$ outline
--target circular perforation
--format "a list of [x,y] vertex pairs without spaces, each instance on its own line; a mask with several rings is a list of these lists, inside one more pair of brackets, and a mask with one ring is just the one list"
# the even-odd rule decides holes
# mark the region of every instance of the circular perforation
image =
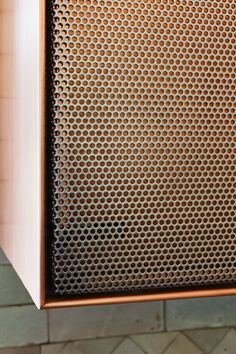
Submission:
[[52,182],[53,254],[52,267],[54,290],[57,294],[80,294],[135,291],[149,289],[204,286],[234,283],[236,278],[235,255],[235,159],[236,55],[236,5],[234,0],[195,1],[175,0],[53,0],[51,27],[53,34],[53,44],[50,49],[52,60],[53,107],[50,121],[53,131],[52,155],[53,159]]

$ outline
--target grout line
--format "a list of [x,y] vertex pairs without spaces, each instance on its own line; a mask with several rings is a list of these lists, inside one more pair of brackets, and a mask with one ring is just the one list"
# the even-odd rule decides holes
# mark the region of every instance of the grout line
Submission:
[[[164,354],[166,351],[172,344],[176,339],[180,333],[181,332],[176,332],[176,335],[168,344],[163,350],[160,354]],[[168,332],[171,333],[171,332],[172,331]]]
[[[150,353],[146,352],[146,350],[138,343],[131,337],[129,336],[128,338],[140,349],[143,353],[148,354]],[[147,334],[149,334],[148,332]]]
[[211,354],[217,347],[221,342],[222,344],[222,342],[230,331],[231,329],[232,328],[227,328],[227,330],[225,334],[222,338],[218,344],[216,344],[208,354]]
[[117,350],[115,349],[119,349],[117,348],[129,337],[122,337],[121,341],[119,342],[111,352],[110,354],[112,354]]
[[[172,332],[176,333],[176,335],[168,344],[163,350],[160,354],[164,354],[164,353],[175,340],[180,333],[181,332],[177,332],[171,331],[169,332],[165,332],[161,333],[163,332],[153,333],[146,333],[147,335],[164,334],[172,333]],[[145,354],[149,354],[143,347],[138,344],[140,343],[138,343],[131,337],[129,337],[131,341],[133,341]],[[137,337],[139,335],[138,333]]]
[[[212,328],[196,329],[191,329],[186,331],[193,331],[199,330],[202,331],[206,330],[223,329],[227,329],[226,333],[225,334],[222,338],[219,343],[214,346],[211,351],[206,354],[211,354],[217,346],[221,343],[228,333],[229,333],[230,329],[229,327],[214,327],[216,328]],[[193,341],[191,337],[190,338],[186,332],[185,334],[185,331],[181,331],[182,334],[186,337],[187,337],[188,340],[197,347],[200,351],[205,352],[205,350],[201,349],[203,348],[200,348],[198,344]]]
[[4,305],[0,305],[0,310],[5,308],[20,307],[27,307],[32,306],[36,307],[34,303],[32,302],[30,303],[26,303],[16,304]]
[[[202,352],[204,353],[206,351],[203,351],[203,349],[199,347],[199,345],[193,341],[191,337],[187,336],[189,335],[183,331],[181,331],[182,335],[185,336],[186,339],[188,340],[196,347]],[[194,331],[199,329],[192,329],[188,331]]]
[[[222,325],[220,326],[215,326],[217,327],[211,326],[212,327],[208,326],[199,327],[183,328],[173,328],[169,330],[166,331],[170,332],[183,332],[188,331],[203,330],[207,330],[220,329],[229,328],[233,328],[233,326],[231,327],[226,326],[228,325]],[[162,332],[164,332],[163,330]]]
[[[102,336],[101,337],[99,336],[84,338],[79,338],[69,339],[68,341],[64,340],[54,341],[50,341],[50,337],[48,342],[41,343],[44,344],[61,344],[65,342],[65,341],[68,342],[74,343],[72,342],[80,342],[91,341],[100,339],[102,340],[104,339],[121,338],[121,342],[125,339],[130,337],[132,336],[152,334],[162,334],[167,332],[161,331],[156,331],[152,332],[143,332],[133,333],[121,334],[117,334]],[[50,331],[50,326],[49,329]],[[174,332],[173,330],[172,332]]]
[[65,348],[67,345],[68,344],[73,342],[65,342],[61,349],[60,349],[58,354],[62,353]]
[[[73,345],[73,342],[67,341],[66,342],[56,343],[46,343],[46,346],[47,345],[55,345],[60,344],[58,345],[62,344],[62,347],[57,354],[60,354],[64,348],[67,346],[65,345],[72,343]],[[40,354],[42,354],[42,346],[45,345],[45,343],[43,344],[41,344],[40,347]]]

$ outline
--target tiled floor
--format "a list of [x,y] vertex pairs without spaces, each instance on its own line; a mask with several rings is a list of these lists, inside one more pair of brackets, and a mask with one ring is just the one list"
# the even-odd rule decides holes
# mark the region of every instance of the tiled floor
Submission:
[[215,329],[197,330],[181,332],[173,332],[136,335],[128,337],[114,337],[105,339],[85,340],[76,342],[46,345],[41,347],[41,354],[236,354],[236,330],[231,328],[223,328],[221,329]]
[[208,298],[170,301],[166,302],[139,303],[126,305],[102,306],[97,307],[62,309],[46,311],[38,311],[34,305],[19,279],[0,250],[0,354],[236,354],[236,296],[230,296],[215,298]]

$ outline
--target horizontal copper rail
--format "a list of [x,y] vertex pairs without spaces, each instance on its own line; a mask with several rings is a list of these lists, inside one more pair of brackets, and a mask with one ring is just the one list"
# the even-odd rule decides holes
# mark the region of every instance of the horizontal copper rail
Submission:
[[220,289],[202,290],[180,291],[176,291],[165,293],[142,295],[115,296],[105,297],[100,297],[92,299],[85,298],[83,299],[72,299],[52,300],[46,301],[42,308],[43,309],[66,307],[92,306],[102,305],[121,304],[135,302],[156,301],[173,300],[180,299],[197,298],[206,297],[227,296],[236,295],[236,287],[231,289]]

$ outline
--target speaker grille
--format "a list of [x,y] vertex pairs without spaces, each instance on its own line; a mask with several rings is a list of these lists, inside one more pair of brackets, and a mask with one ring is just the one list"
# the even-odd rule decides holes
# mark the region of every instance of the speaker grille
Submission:
[[53,135],[51,150],[51,216],[53,223],[51,238],[51,272],[54,293],[60,295],[143,291],[155,289],[218,285],[235,283],[236,276],[235,255],[235,171],[234,167],[236,86],[236,5],[234,0],[201,1],[147,0],[112,1],[104,0],[55,0],[51,2],[50,30],[52,35],[49,54],[53,61],[50,74],[52,82],[51,93],[53,97],[49,124]]

